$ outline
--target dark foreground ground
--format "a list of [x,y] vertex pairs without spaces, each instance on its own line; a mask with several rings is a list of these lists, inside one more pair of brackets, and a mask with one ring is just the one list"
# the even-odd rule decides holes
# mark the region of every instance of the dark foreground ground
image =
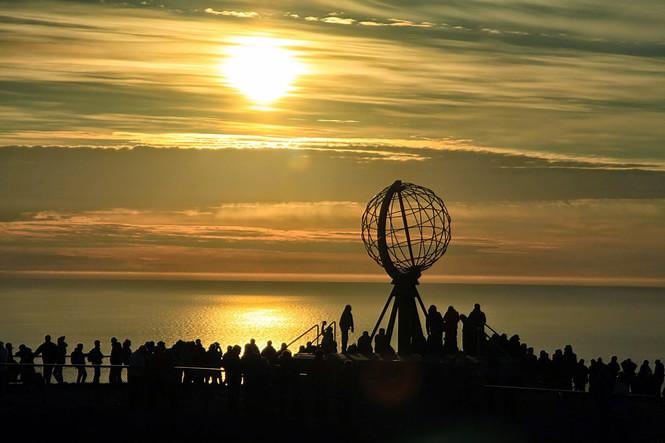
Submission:
[[167,385],[156,383],[137,386],[86,385],[10,386],[0,398],[0,420],[5,437],[16,436],[11,441],[87,441],[91,442],[166,441],[293,442],[297,441],[320,442],[577,442],[665,442],[665,407],[660,399],[644,397],[614,397],[602,398],[586,393],[488,387],[454,373],[429,373],[417,365],[386,366],[369,365],[354,373],[322,378],[312,374],[303,374],[286,384],[277,379],[260,386],[242,388],[236,404],[231,400],[227,387],[207,385]]

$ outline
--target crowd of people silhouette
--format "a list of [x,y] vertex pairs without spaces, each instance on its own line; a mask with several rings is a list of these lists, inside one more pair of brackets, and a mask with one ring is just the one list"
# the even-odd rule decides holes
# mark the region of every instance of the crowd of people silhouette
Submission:
[[[556,350],[551,356],[544,350],[537,354],[515,334],[509,338],[506,334],[486,334],[487,320],[478,303],[468,315],[461,314],[451,305],[442,316],[434,304],[428,308],[425,327],[427,338],[421,343],[412,343],[412,350],[426,359],[463,355],[478,363],[486,384],[535,387],[609,394],[633,394],[660,396],[665,376],[665,368],[661,360],[655,360],[653,370],[646,359],[639,367],[630,358],[620,361],[616,355],[606,364],[601,357],[591,360],[588,366],[584,359],[578,359],[570,344]],[[130,385],[145,382],[226,385],[232,398],[237,395],[242,384],[249,393],[256,381],[278,369],[287,378],[297,376],[293,356],[285,342],[277,350],[269,340],[261,351],[253,338],[244,347],[228,346],[225,352],[217,341],[206,348],[201,340],[187,341],[179,340],[169,348],[163,341],[149,341],[133,349],[129,338],[121,342],[114,336],[110,341],[110,355],[103,355],[101,341],[95,339],[93,347],[85,353],[83,343],[78,343],[69,356],[70,364],[76,371],[75,384],[84,384],[87,380],[87,368],[93,367],[92,384],[100,384],[102,366],[108,367],[108,384],[113,385],[123,384],[123,369]],[[63,335],[54,342],[49,334],[34,351],[23,343],[15,353],[12,343],[0,343],[0,381],[4,385],[8,383],[41,384],[64,383],[63,368],[66,363],[68,343]],[[396,355],[384,328],[380,328],[373,341],[368,331],[363,331],[355,343],[349,344],[349,334],[354,332],[352,309],[348,304],[340,317],[341,352],[349,356],[357,355],[368,358],[389,357]],[[316,362],[338,351],[334,329],[324,322],[318,345],[311,341],[299,347],[298,354],[312,354]],[[462,348],[458,347],[458,331],[460,321],[462,325]],[[35,364],[35,357],[41,357],[42,364]]]

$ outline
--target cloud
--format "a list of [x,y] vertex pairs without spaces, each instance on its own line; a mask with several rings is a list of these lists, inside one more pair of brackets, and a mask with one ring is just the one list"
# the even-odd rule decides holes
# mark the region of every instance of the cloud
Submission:
[[255,18],[259,17],[259,13],[254,11],[242,11],[224,10],[220,11],[210,8],[206,8],[204,11],[205,13],[213,15],[226,16],[230,16],[240,18]]
[[329,123],[340,123],[344,124],[349,123],[359,123],[359,121],[357,120],[348,120],[330,119],[317,119],[318,122]]
[[[111,209],[98,211],[60,212],[53,211],[24,214],[20,219],[0,224],[0,270],[7,272],[23,271],[76,272],[207,272],[288,273],[370,274],[380,272],[366,255],[361,242],[358,223],[365,202],[319,201],[314,202],[262,203],[257,202],[228,204],[215,207],[172,210]],[[665,278],[659,265],[664,258],[663,231],[665,216],[665,200],[587,200],[520,203],[508,202],[486,204],[448,203],[453,219],[453,239],[446,257],[428,273],[429,277],[477,280],[486,278],[532,281],[576,280],[602,282],[605,277],[615,282],[661,281]]]
[[[216,20],[203,3],[171,2],[165,8],[85,3],[35,3],[27,1],[5,8],[1,36],[11,50],[0,65],[0,95],[3,104],[0,144],[13,144],[6,135],[49,129],[53,136],[69,131],[96,133],[99,139],[112,132],[159,133],[166,128],[175,133],[276,135],[290,137],[370,138],[405,139],[414,136],[437,138],[473,139],[475,144],[510,149],[624,159],[662,160],[664,97],[660,92],[662,43],[640,7],[592,4],[606,14],[591,18],[592,6],[566,3],[544,6],[536,2],[492,4],[449,2],[443,7],[427,1],[406,9],[404,4],[390,3],[383,8],[352,1],[339,4],[314,1],[306,10],[297,2],[279,5],[297,16],[356,20],[353,25],[338,26],[284,17],[284,10],[249,8],[247,3],[235,3],[215,12],[255,12],[267,20],[273,37],[286,39],[289,47],[309,66],[311,74],[298,78],[290,95],[277,103],[270,119],[263,119],[234,89],[227,87],[219,69],[226,45],[248,32],[246,20]],[[320,125],[330,114],[361,122],[353,125]],[[626,26],[609,26],[623,16],[630,24],[645,19],[625,37]],[[595,20],[593,26],[574,26],[578,12]],[[542,28],[558,21],[564,29]],[[365,21],[387,26],[361,25]],[[329,15],[331,10],[345,13]]]
[[[57,148],[0,148],[0,219],[13,220],[19,212],[96,210],[117,207],[136,209],[191,209],[246,202],[367,201],[369,197],[398,178],[423,184],[440,193],[448,201],[473,202],[571,200],[584,199],[665,198],[665,182],[662,171],[565,159],[551,159],[505,153],[467,149],[452,142],[450,148],[411,147],[387,143],[383,145],[317,140],[299,147],[266,144],[245,149],[233,146],[233,141],[224,149],[163,149],[141,147],[129,149]],[[417,155],[424,160],[395,162],[382,160],[391,155],[398,157]]]
[[[665,171],[665,162],[660,160],[644,161],[637,159],[620,159],[608,157],[580,155],[478,145],[471,140],[448,138],[414,137],[407,139],[286,137],[204,133],[160,133],[116,132],[104,134],[79,131],[25,131],[13,132],[7,131],[2,138],[8,146],[48,147],[51,140],[56,139],[62,142],[65,146],[83,148],[94,147],[114,149],[123,149],[139,147],[218,150],[229,149],[260,150],[264,149],[340,153],[345,153],[362,160],[421,161],[431,158],[433,152],[450,151],[497,155],[525,159],[521,167],[548,165],[559,168],[583,168],[644,170]],[[358,120],[316,119],[319,123],[358,124]],[[540,161],[536,165],[531,161]]]
[[335,16],[330,16],[319,19],[321,22],[334,24],[347,25],[351,25],[355,23],[356,21],[355,19],[339,17]]

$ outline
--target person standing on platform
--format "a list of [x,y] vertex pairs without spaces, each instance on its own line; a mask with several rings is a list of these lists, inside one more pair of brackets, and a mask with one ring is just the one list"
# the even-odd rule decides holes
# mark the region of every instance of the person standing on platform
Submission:
[[449,353],[456,353],[458,350],[457,338],[458,332],[458,324],[460,319],[459,314],[451,305],[449,307],[443,318],[445,336],[444,343],[444,352]]
[[57,339],[56,361],[56,365],[54,366],[53,375],[57,382],[60,384],[64,382],[63,375],[63,366],[66,362],[67,348],[68,344],[65,342],[65,338],[66,337],[62,336]]
[[[126,338],[123,342],[122,347],[122,362],[123,366],[129,367],[129,363],[131,358],[132,353],[131,344],[131,340],[127,339]],[[129,369],[127,369],[127,372],[129,372]]]
[[71,364],[75,366],[77,370],[77,374],[76,383],[81,384],[85,383],[87,376],[87,372],[85,368],[85,355],[83,352],[83,344],[79,343],[74,350],[70,356]]
[[35,350],[33,355],[34,357],[41,355],[44,366],[43,370],[44,380],[45,384],[50,384],[53,370],[53,365],[55,364],[57,352],[57,346],[51,340],[51,336],[46,334],[44,342]]
[[344,309],[339,322],[341,333],[341,345],[342,353],[346,353],[347,349],[349,334],[349,329],[353,334],[354,330],[354,326],[352,313],[352,309],[351,305],[347,305]]
[[20,379],[23,384],[27,384],[34,383],[38,382],[38,377],[35,370],[34,365],[34,355],[31,349],[23,344],[20,344],[18,349],[19,349],[15,356],[19,357],[20,371]]
[[103,360],[103,355],[100,348],[101,344],[99,340],[94,340],[94,347],[88,354],[88,361],[92,364],[94,368],[93,379],[93,384],[99,384],[101,374],[101,370],[100,366]]
[[325,330],[321,343],[321,349],[324,354],[334,353],[337,352],[337,345],[335,342],[332,326],[328,326]]
[[7,353],[7,359],[8,357],[7,363],[11,366],[8,366],[8,370],[7,374],[9,382],[16,382],[18,378],[20,372],[20,368],[16,365],[14,366],[15,363],[17,363],[14,358],[13,346],[10,342],[5,344],[5,349]]
[[121,374],[123,362],[123,355],[124,357],[122,346],[118,340],[114,336],[112,339],[112,347],[110,357],[110,364],[114,366],[110,368],[109,375],[109,383],[114,385],[121,384],[122,382]]
[[428,310],[426,321],[426,329],[428,336],[428,345],[430,352],[435,354],[441,352],[443,341],[443,318],[435,305],[431,305]]
[[480,304],[476,303],[473,309],[466,320],[468,324],[470,334],[469,338],[469,342],[472,343],[472,349],[470,353],[465,349],[466,352],[471,355],[477,355],[483,351],[482,346],[485,340],[485,335],[486,316],[480,309]]

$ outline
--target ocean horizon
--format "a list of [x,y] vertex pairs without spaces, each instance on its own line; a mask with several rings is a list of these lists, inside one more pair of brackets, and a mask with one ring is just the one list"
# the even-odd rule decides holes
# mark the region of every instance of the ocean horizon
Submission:
[[[136,346],[148,340],[164,340],[168,346],[179,339],[192,340],[199,338],[207,345],[217,341],[223,346],[243,344],[253,337],[262,348],[269,339],[277,346],[282,342],[289,342],[312,325],[338,320],[345,304],[352,304],[356,328],[350,339],[354,342],[364,329],[371,332],[391,290],[390,282],[244,281],[66,278],[0,278],[0,301],[3,307],[3,320],[0,324],[0,340],[12,343],[15,348],[22,343],[34,348],[43,341],[43,335],[66,336],[70,352],[78,342],[88,350],[95,339],[102,340],[102,350],[109,351],[110,337],[129,338]],[[662,359],[665,339],[660,326],[665,315],[665,287],[520,284],[423,282],[418,289],[425,305],[435,304],[442,312],[451,304],[461,313],[468,314],[474,303],[480,303],[492,328],[509,336],[516,334],[537,352],[544,350],[550,354],[570,343],[579,357],[587,360],[600,357],[607,361],[612,355],[636,361]],[[312,333],[293,345],[294,349],[313,337]]]

